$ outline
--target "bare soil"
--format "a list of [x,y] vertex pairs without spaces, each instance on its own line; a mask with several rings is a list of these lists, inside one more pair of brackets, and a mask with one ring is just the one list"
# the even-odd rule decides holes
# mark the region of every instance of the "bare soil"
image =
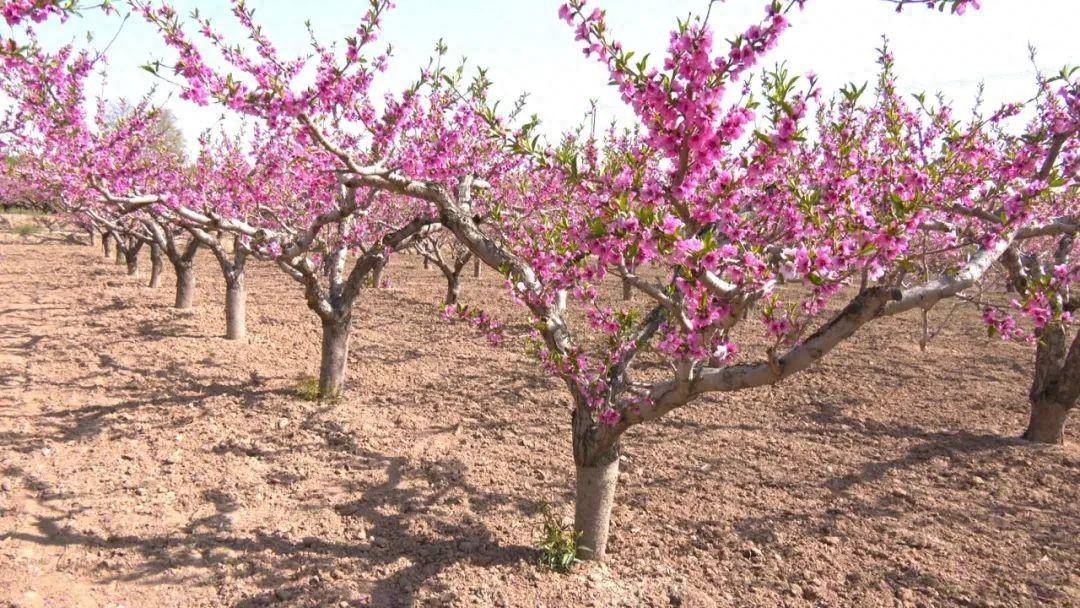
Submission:
[[[582,565],[566,576],[542,569],[535,547],[546,508],[565,518],[573,512],[568,399],[517,346],[494,347],[471,331],[437,318],[444,283],[437,270],[424,271],[416,257],[401,256],[385,271],[391,287],[365,292],[356,312],[347,396],[334,404],[302,401],[295,394],[297,375],[318,370],[319,327],[296,285],[270,265],[255,264],[249,274],[249,341],[230,344],[223,336],[223,282],[210,255],[199,254],[197,307],[187,313],[172,309],[171,275],[158,290],[144,287],[149,261],[136,279],[93,248],[72,244],[63,235],[0,236],[0,606],[144,607],[361,606],[1080,606],[1080,450],[1075,439],[1060,448],[1028,444],[1015,438],[1024,426],[1033,347],[988,338],[973,312],[956,312],[925,354],[918,352],[916,318],[891,319],[873,327],[808,372],[775,387],[707,398],[627,437],[608,563]],[[513,315],[498,279],[489,272],[481,280],[463,278],[463,299]]]

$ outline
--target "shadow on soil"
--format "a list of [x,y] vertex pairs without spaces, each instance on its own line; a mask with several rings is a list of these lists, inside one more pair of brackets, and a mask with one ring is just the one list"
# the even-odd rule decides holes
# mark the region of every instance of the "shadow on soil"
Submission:
[[[12,532],[0,537],[53,547],[84,546],[123,554],[124,558],[101,563],[94,572],[100,581],[137,581],[191,585],[214,584],[222,578],[245,579],[264,591],[230,602],[236,608],[283,604],[291,606],[331,606],[345,601],[348,605],[413,606],[420,591],[436,596],[445,591],[436,579],[441,572],[461,562],[484,567],[537,561],[535,548],[499,545],[492,532],[472,517],[464,523],[449,522],[427,511],[454,493],[466,493],[474,509],[518,502],[513,497],[483,492],[466,484],[451,473],[456,467],[454,460],[441,461],[422,475],[438,477],[439,485],[429,491],[407,487],[417,474],[403,459],[353,447],[348,453],[356,466],[381,468],[387,477],[385,483],[350,489],[355,497],[334,507],[339,515],[362,524],[367,531],[352,543],[328,542],[314,536],[298,538],[278,532],[260,531],[244,535],[231,533],[230,514],[243,507],[229,495],[215,490],[202,495],[217,511],[167,535],[103,535],[71,529],[63,523],[79,512],[54,506],[62,499],[75,497],[58,495],[23,470],[8,468],[2,472],[8,478],[20,478],[23,488],[35,494],[39,504],[56,514],[36,517],[36,533]],[[353,581],[367,581],[358,587]]]
[[[420,595],[437,597],[446,591],[439,581],[440,574],[460,563],[489,567],[538,561],[535,548],[502,544],[477,515],[504,509],[524,519],[542,511],[544,503],[515,495],[486,491],[465,482],[465,465],[454,457],[416,459],[383,453],[358,444],[355,433],[315,411],[300,425],[322,437],[322,445],[301,445],[267,429],[257,440],[261,448],[223,443],[211,452],[223,456],[240,453],[274,462],[299,450],[316,450],[327,467],[345,467],[359,478],[381,481],[343,483],[337,499],[312,496],[310,509],[332,510],[341,520],[351,542],[335,542],[254,525],[240,530],[234,519],[247,506],[225,490],[205,490],[200,497],[214,511],[168,533],[116,534],[71,525],[72,518],[88,508],[78,505],[81,497],[58,491],[25,469],[9,465],[1,470],[4,479],[36,504],[31,527],[0,535],[0,541],[8,539],[45,546],[94,548],[104,560],[81,564],[95,580],[218,586],[223,601],[236,608],[273,605],[306,606],[366,605],[413,606]],[[252,412],[282,407],[280,397],[291,395],[291,389],[266,387],[267,379],[255,377],[230,383],[197,374],[202,362],[122,361],[123,351],[101,352],[75,377],[43,380],[56,389],[79,394],[93,393],[107,381],[110,395],[127,396],[115,403],[51,404],[38,414],[22,414],[28,423],[7,425],[11,430],[0,434],[0,450],[30,454],[61,442],[81,443],[99,436],[139,439],[164,426],[182,428],[200,416],[211,416],[223,397]],[[113,341],[196,336],[179,320],[161,319],[137,321]],[[32,359],[34,348],[52,348],[47,336],[31,334],[31,322],[8,327],[4,347]],[[128,314],[129,302],[117,298],[78,312],[91,315]],[[245,593],[230,588],[228,580],[245,580]],[[271,483],[296,482],[278,475]],[[421,355],[405,352],[403,362]],[[0,407],[0,416],[17,417]],[[484,424],[485,433],[499,431]],[[183,416],[169,411],[183,407]]]
[[[102,353],[98,355],[98,370],[71,380],[56,380],[51,384],[62,389],[85,389],[89,383],[121,374],[145,389],[136,392],[140,396],[106,404],[90,404],[71,407],[55,406],[39,414],[24,417],[33,419],[33,424],[21,425],[35,430],[31,432],[8,431],[0,433],[0,449],[29,453],[57,442],[82,442],[101,434],[115,437],[136,436],[150,428],[182,427],[193,418],[189,415],[186,419],[172,419],[164,414],[166,410],[178,406],[195,407],[196,416],[213,416],[213,404],[207,402],[217,397],[228,396],[242,403],[244,408],[256,412],[268,396],[292,394],[288,389],[257,386],[262,381],[227,383],[190,374],[182,365],[171,363],[162,368],[123,365],[109,355]],[[160,384],[168,388],[157,392],[148,383]],[[0,417],[16,417],[1,410]],[[153,396],[143,397],[147,392]]]
[[[36,517],[36,533],[12,532],[0,537],[56,547],[84,546],[113,552],[118,557],[92,569],[97,580],[216,585],[224,579],[244,579],[264,592],[229,601],[236,608],[272,605],[306,606],[357,605],[368,599],[375,606],[412,606],[420,593],[437,596],[446,591],[437,580],[440,573],[460,562],[485,567],[538,561],[535,548],[501,545],[491,531],[473,515],[506,508],[527,518],[543,510],[540,502],[480,489],[464,481],[464,464],[452,457],[419,463],[402,456],[390,456],[359,445],[353,432],[315,411],[300,425],[323,438],[323,446],[298,445],[269,431],[258,439],[261,449],[221,444],[216,455],[238,451],[273,462],[297,450],[321,450],[320,459],[330,467],[343,467],[361,477],[386,479],[372,484],[345,482],[342,488],[347,499],[339,502],[316,497],[312,509],[332,509],[343,519],[355,542],[328,542],[316,536],[299,537],[262,528],[235,532],[231,516],[246,506],[225,491],[207,490],[201,497],[214,508],[214,514],[196,519],[172,533],[152,535],[110,535],[69,527],[68,522],[85,508],[70,508],[80,497],[58,493],[23,469],[7,467],[2,476],[14,481],[50,515]],[[183,405],[205,407],[204,401],[223,394],[243,399],[245,409],[265,407],[264,399],[288,391],[261,389],[245,384],[228,385],[209,383],[199,392],[147,400],[131,400],[108,406],[90,406],[43,413],[33,426],[39,433],[27,437],[7,433],[0,437],[2,448],[31,452],[57,442],[78,442],[103,432],[135,439],[149,430],[147,411],[134,419],[122,415],[142,409]],[[168,381],[190,386],[196,379],[170,367]],[[467,515],[449,520],[438,512],[449,504],[459,515],[463,504]],[[119,365],[103,356],[104,367]],[[289,479],[276,479],[272,483],[290,483]]]
[[[860,540],[844,534],[853,522],[869,523],[895,537],[895,547],[860,547],[865,551],[939,551],[951,541],[928,536],[918,523],[924,521],[948,528],[967,529],[974,525],[1016,534],[1023,551],[1038,554],[1052,549],[1063,555],[1074,555],[1080,548],[1077,537],[1062,533],[1061,523],[1037,524],[1024,515],[1046,509],[1025,494],[1004,496],[991,491],[977,508],[952,506],[947,496],[979,490],[970,480],[980,475],[989,475],[988,487],[995,483],[993,470],[1017,458],[1026,464],[1052,454],[1055,447],[1031,443],[1022,439],[969,431],[929,430],[894,420],[885,422],[861,419],[846,414],[842,408],[820,404],[806,416],[807,424],[792,425],[778,430],[789,435],[820,436],[822,443],[835,443],[838,436],[853,444],[866,446],[899,445],[894,457],[875,459],[874,454],[850,473],[831,475],[821,471],[807,471],[798,487],[778,482],[773,485],[796,496],[803,491],[831,495],[831,500],[812,500],[813,507],[799,507],[806,502],[794,500],[779,507],[767,507],[762,514],[737,520],[730,527],[739,538],[783,551],[777,532],[783,529],[835,544],[859,544]],[[891,569],[880,575],[895,588],[933,588],[946,597],[958,595],[952,583],[938,577],[930,568],[920,568],[917,562],[912,567]],[[924,470],[920,474],[934,479],[936,474],[925,469],[937,465],[935,497],[909,492],[889,479],[903,480],[903,474]],[[1033,576],[1024,581],[1039,596],[1049,602],[1069,601],[1062,592]],[[1050,521],[1067,522],[1076,514],[1066,504]],[[739,430],[757,433],[764,429],[750,425],[738,425]],[[987,594],[997,594],[1000,590],[986,589]]]

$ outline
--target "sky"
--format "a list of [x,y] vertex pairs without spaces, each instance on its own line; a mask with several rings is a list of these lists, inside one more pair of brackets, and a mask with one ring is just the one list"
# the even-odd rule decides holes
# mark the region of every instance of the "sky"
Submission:
[[[970,108],[980,82],[985,82],[984,103],[989,107],[1032,96],[1035,70],[1029,59],[1028,44],[1036,46],[1038,67],[1050,73],[1067,64],[1080,65],[1080,0],[982,0],[983,8],[960,17],[911,6],[898,15],[891,4],[880,0],[808,0],[805,9],[791,15],[792,26],[764,63],[785,62],[794,73],[814,72],[826,94],[850,82],[873,81],[876,71],[876,52],[885,34],[894,53],[902,91],[942,93],[959,108]],[[583,55],[570,27],[556,17],[559,0],[396,0],[397,7],[385,19],[382,40],[394,46],[392,66],[378,81],[378,91],[397,90],[413,80],[440,38],[448,44],[451,58],[468,57],[470,65],[487,67],[495,96],[509,104],[522,93],[528,93],[528,112],[540,115],[544,132],[551,137],[580,123],[594,98],[597,102],[599,123],[629,124],[633,118],[610,86],[603,66]],[[135,100],[156,84],[158,99],[173,111],[191,147],[200,132],[221,123],[221,108],[202,108],[176,98],[172,88],[139,68],[154,58],[172,62],[173,55],[137,14],[126,21],[93,13],[61,23],[54,19],[39,30],[44,44],[84,43],[89,32],[98,48],[110,41],[108,82],[94,81],[90,93]],[[257,20],[285,57],[307,53],[308,38],[303,23],[309,19],[321,41],[341,40],[354,30],[366,8],[366,0],[248,0]],[[628,49],[651,54],[658,63],[677,19],[706,11],[710,0],[591,0],[590,5],[606,8],[610,31]],[[709,22],[719,40],[729,38],[762,18],[764,0],[729,0],[714,6]],[[172,4],[184,16],[196,8],[226,34],[240,32],[228,10],[228,0],[177,0]]]

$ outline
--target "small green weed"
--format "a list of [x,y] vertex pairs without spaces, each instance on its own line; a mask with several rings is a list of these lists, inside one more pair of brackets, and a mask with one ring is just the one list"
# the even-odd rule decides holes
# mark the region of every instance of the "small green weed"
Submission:
[[38,234],[42,232],[42,227],[36,224],[21,224],[13,228],[14,233],[24,238],[30,236]]
[[36,216],[42,216],[47,215],[47,212],[36,209],[31,209],[19,207],[11,207],[3,210],[3,213],[13,215]]
[[304,401],[316,401],[320,398],[318,378],[312,376],[307,374],[302,374],[297,380],[294,389],[297,396]]
[[543,534],[537,545],[541,552],[540,564],[553,571],[563,573],[570,571],[579,561],[577,557],[577,535],[571,527],[565,526],[550,511],[545,514],[545,520],[543,524]]

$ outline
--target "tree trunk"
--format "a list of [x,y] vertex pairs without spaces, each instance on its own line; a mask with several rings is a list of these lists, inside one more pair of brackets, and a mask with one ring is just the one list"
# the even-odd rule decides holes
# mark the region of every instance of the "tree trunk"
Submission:
[[324,320],[322,325],[323,329],[319,384],[319,393],[321,399],[335,399],[341,395],[345,382],[347,366],[349,337],[351,321],[351,316],[347,315],[345,317],[330,321]]
[[174,267],[176,274],[176,289],[174,306],[178,309],[188,309],[192,308],[195,294],[195,275],[193,266],[189,264],[178,264],[174,263]]
[[620,447],[618,441],[606,448],[596,443],[600,429],[592,414],[592,409],[581,395],[575,395],[575,407],[572,419],[573,455],[576,467],[575,519],[574,530],[577,537],[577,555],[580,559],[601,561],[605,558],[608,539],[610,517],[613,505],[619,470],[619,457]]
[[622,297],[623,301],[630,301],[632,298],[632,286],[630,282],[623,280],[622,283]]
[[1064,440],[1064,431],[1069,411],[1066,407],[1045,399],[1032,399],[1028,426],[1023,435],[1024,439],[1035,442],[1054,444],[1062,444]]
[[482,264],[480,259],[477,256],[473,261],[473,278],[480,278],[482,274]]
[[127,274],[131,276],[137,276],[139,272],[138,264],[139,262],[139,256],[141,248],[141,244],[137,244],[129,248],[121,250],[118,246],[118,251],[121,251],[126,268]]
[[246,338],[246,292],[242,268],[232,280],[227,280],[226,289],[226,340],[242,340]]
[[152,288],[156,288],[160,286],[161,276],[163,273],[163,264],[161,248],[156,243],[152,243],[150,252],[151,256],[151,275],[149,285]]
[[577,556],[585,560],[601,560],[605,558],[609,532],[610,517],[613,506],[619,471],[619,460],[617,456],[591,466],[576,466],[576,492],[574,530],[579,535],[577,539]]
[[115,249],[115,262],[117,265],[124,264],[126,255],[120,245],[120,241],[119,237],[116,237],[117,241]]
[[112,237],[110,233],[106,232],[102,236],[101,242],[103,250],[104,255],[107,259],[112,255],[112,249],[113,241]]
[[[1076,361],[1069,350],[1067,329],[1062,322],[1052,321],[1036,331],[1037,340],[1034,377],[1029,392],[1030,413],[1028,426],[1023,435],[1024,439],[1042,443],[1061,444],[1064,440],[1064,430],[1069,410],[1075,405],[1076,395],[1068,387],[1069,382],[1080,369],[1076,369]],[[1075,347],[1080,348],[1080,334],[1077,334]]]
[[430,261],[429,257],[423,256],[423,268],[424,270],[428,270],[430,266]]
[[460,288],[459,275],[446,276],[447,284],[447,288],[444,303],[446,305],[456,305],[458,301]]
[[89,246],[93,247],[96,243],[95,242],[95,236],[96,232],[92,227],[87,229],[88,236]]

